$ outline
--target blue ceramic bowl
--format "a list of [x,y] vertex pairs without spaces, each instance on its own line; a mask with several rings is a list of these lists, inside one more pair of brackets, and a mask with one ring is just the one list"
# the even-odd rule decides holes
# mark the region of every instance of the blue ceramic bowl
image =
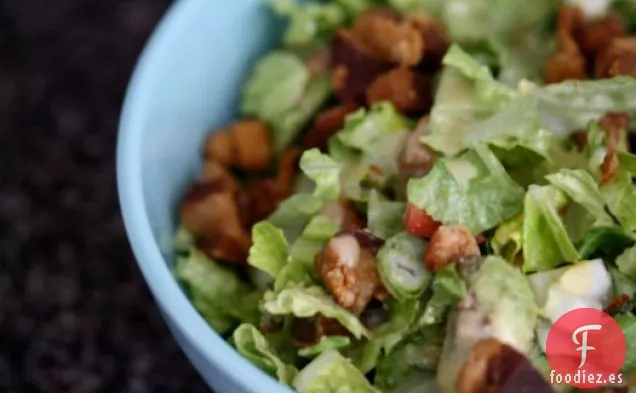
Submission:
[[239,393],[285,393],[290,391],[251,364],[229,346],[199,315],[173,277],[171,269],[174,262],[173,241],[177,207],[183,191],[198,173],[202,141],[209,130],[227,123],[235,116],[242,85],[254,61],[277,43],[281,30],[264,5],[264,0],[181,0],[175,4],[159,26],[140,60],[131,82],[125,102],[119,133],[117,166],[119,194],[127,232],[138,263],[166,321],[179,344],[207,383],[218,392]]

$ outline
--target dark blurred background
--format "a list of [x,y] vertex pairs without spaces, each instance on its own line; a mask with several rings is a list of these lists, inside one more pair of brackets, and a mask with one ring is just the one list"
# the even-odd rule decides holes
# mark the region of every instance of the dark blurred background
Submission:
[[54,392],[58,393],[107,392],[207,392],[206,388],[171,337],[159,315],[134,261],[124,233],[117,197],[115,177],[115,146],[119,113],[127,81],[147,37],[171,1],[167,0],[0,0],[0,392]]

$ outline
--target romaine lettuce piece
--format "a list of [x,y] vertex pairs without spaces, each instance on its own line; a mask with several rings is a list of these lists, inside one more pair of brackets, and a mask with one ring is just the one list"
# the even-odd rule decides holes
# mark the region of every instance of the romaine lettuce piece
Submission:
[[279,292],[288,287],[292,286],[309,287],[316,284],[313,262],[316,256],[322,249],[329,239],[335,235],[338,231],[337,225],[332,221],[323,215],[316,215],[307,225],[298,239],[292,243],[289,252],[289,262],[280,272],[276,278],[274,286],[275,291]]
[[427,211],[433,218],[446,224],[462,225],[468,228],[476,235],[516,216],[522,211],[524,190],[510,178],[501,164],[492,152],[485,146],[477,145],[475,148],[456,158],[439,159],[429,174],[423,178],[413,179],[409,182],[407,189],[408,201],[418,207]]
[[434,391],[425,388],[434,388],[435,377],[434,373],[441,353],[444,339],[444,329],[440,326],[428,326],[408,337],[388,355],[379,359],[375,372],[374,385],[383,390],[389,392],[412,393],[410,392]]
[[348,16],[346,10],[337,2],[322,3],[314,1],[308,1],[303,3],[293,0],[274,0],[271,5],[275,13],[288,19],[288,24],[283,39],[283,43],[290,46],[303,46],[312,45],[319,41],[326,40],[337,29],[345,24]]
[[510,221],[506,222],[499,226],[491,240],[491,246],[495,255],[501,256],[509,262],[515,264],[517,261],[522,249],[523,235],[523,228],[524,216],[520,215]]
[[[197,249],[192,249],[188,256],[179,258],[175,270],[176,277],[186,286],[190,293],[194,305],[205,318],[220,335],[226,333],[240,322],[256,323],[260,317],[258,306],[260,294],[240,279],[234,271],[215,262]],[[235,299],[236,301],[228,303],[226,299]]]
[[424,313],[420,319],[419,325],[431,325],[439,323],[443,321],[448,310],[450,309],[467,294],[467,287],[465,282],[458,273],[455,263],[445,267],[436,274],[433,280],[432,287],[433,292],[432,296],[428,301]]
[[327,74],[317,74],[311,76],[302,95],[292,108],[282,115],[271,119],[264,119],[269,121],[271,127],[274,146],[277,152],[281,152],[294,141],[294,140],[328,99],[332,90],[331,77]]
[[177,228],[174,241],[175,246],[175,250],[179,253],[183,253],[184,254],[189,253],[191,249],[195,246],[195,237],[185,226],[181,225]]
[[538,312],[533,293],[523,273],[500,257],[490,256],[484,259],[476,269],[469,265],[462,269],[463,278],[468,282],[468,293],[449,317],[444,345],[437,371],[438,388],[441,393],[454,392],[457,375],[470,350],[476,342],[485,338],[495,338],[524,354],[528,353],[534,344],[535,328],[538,316]]
[[403,218],[406,208],[406,204],[402,202],[391,201],[384,199],[377,191],[373,190],[370,194],[367,211],[368,227],[375,236],[386,239],[400,233],[404,228]]
[[320,213],[324,205],[324,201],[309,194],[300,193],[292,196],[279,205],[268,219],[274,226],[282,229],[288,242],[293,243],[301,234],[305,227],[314,216]]
[[622,315],[615,318],[618,323],[621,327],[627,343],[626,357],[621,370],[625,373],[631,373],[636,371],[636,316],[632,315]]
[[423,255],[426,244],[424,240],[410,235],[405,232],[402,232],[387,240],[383,247],[379,251],[377,256],[378,262],[378,269],[383,282],[388,291],[398,300],[416,299],[420,297],[430,284],[433,278],[433,274],[426,269],[423,262]]
[[565,134],[586,128],[590,122],[597,121],[608,112],[626,112],[633,115],[636,107],[636,78],[620,76],[609,79],[582,81],[567,81],[556,84],[551,84],[534,91],[540,102],[539,106],[544,122],[550,125],[550,129],[554,132]]
[[625,251],[619,256],[616,259],[616,264],[619,270],[624,274],[629,277],[636,282],[636,246],[633,246]]
[[419,299],[413,299],[402,301],[391,299],[388,304],[389,310],[389,321],[371,332],[372,338],[380,347],[384,353],[388,354],[392,352],[396,345],[410,332],[413,325],[420,310],[420,303]]
[[622,170],[613,181],[601,189],[603,196],[608,208],[626,231],[631,232],[636,232],[636,186],[632,180],[632,174]]
[[264,300],[263,309],[267,312],[273,315],[293,315],[300,318],[308,318],[320,313],[326,317],[336,319],[358,339],[364,336],[368,336],[368,332],[357,317],[338,305],[329,294],[327,294],[321,287],[316,286],[308,288],[298,288],[290,287],[283,289],[280,293],[270,292],[265,293]]
[[320,153],[319,149],[312,149],[304,152],[300,160],[300,168],[308,177],[316,183],[316,187],[313,194],[315,197],[327,200],[336,200],[340,194],[340,183],[339,179],[341,170],[341,165],[331,158],[329,155]]
[[282,230],[267,221],[263,221],[256,224],[252,229],[252,245],[249,252],[248,263],[252,266],[267,273],[274,279],[287,263],[288,245]]
[[334,350],[330,350],[323,353],[315,359],[300,372],[294,381],[293,386],[300,393],[381,393],[371,385],[365,377],[350,361]]
[[619,227],[608,227],[603,226],[590,228],[579,248],[579,253],[583,259],[588,259],[601,258],[606,261],[614,261],[617,256],[636,243],[636,238]]
[[604,205],[603,199],[598,185],[593,177],[586,171],[579,169],[575,170],[567,169],[563,169],[556,173],[546,176],[547,180],[554,186],[563,192],[571,199],[582,206],[591,214],[596,218],[599,219],[605,216]]
[[299,371],[293,365],[285,364],[270,345],[267,340],[257,328],[250,324],[242,324],[233,332],[233,343],[239,353],[240,353],[255,365],[275,377],[282,383],[290,386]]
[[340,336],[323,336],[320,341],[320,342],[310,347],[300,349],[298,352],[299,356],[308,358],[312,358],[317,356],[324,352],[331,350],[340,350],[348,347],[351,343],[350,337]]
[[553,269],[562,263],[579,261],[580,257],[576,249],[569,238],[567,231],[557,211],[566,204],[565,196],[557,189],[552,186],[541,187],[532,185],[527,192],[524,204],[523,243],[522,247],[524,260],[523,269],[526,273]]
[[331,91],[330,79],[328,75],[311,75],[307,67],[300,57],[290,51],[278,50],[272,52],[260,60],[253,70],[245,87],[241,109],[243,115],[256,117],[270,124],[270,133],[277,151],[281,151],[294,139],[311,117],[327,99]]

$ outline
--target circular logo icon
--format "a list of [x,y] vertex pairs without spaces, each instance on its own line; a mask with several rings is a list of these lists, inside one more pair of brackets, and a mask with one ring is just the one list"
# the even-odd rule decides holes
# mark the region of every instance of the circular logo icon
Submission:
[[580,388],[588,388],[623,382],[622,377],[619,373],[626,355],[626,340],[621,328],[611,316],[599,310],[590,308],[584,308],[571,311],[565,314],[556,321],[548,333],[546,345],[546,351],[547,359],[553,371],[550,377],[552,383],[565,383]]

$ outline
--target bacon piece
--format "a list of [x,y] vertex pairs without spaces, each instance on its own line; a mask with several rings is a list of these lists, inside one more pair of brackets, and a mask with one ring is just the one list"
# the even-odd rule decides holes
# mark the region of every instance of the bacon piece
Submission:
[[601,184],[604,185],[609,183],[614,179],[618,172],[619,168],[618,150],[629,125],[629,116],[624,113],[608,113],[603,117],[599,123],[600,127],[605,131],[607,143],[607,153],[601,165]]
[[296,318],[292,323],[292,335],[294,346],[300,348],[309,347],[319,343],[322,337],[331,336],[349,336],[350,334],[347,329],[340,324],[337,320],[325,317],[321,314],[317,314],[314,318]]
[[417,69],[423,72],[431,74],[440,70],[442,60],[450,45],[450,40],[447,32],[443,25],[423,15],[417,15],[410,19],[411,22],[421,33],[424,46],[424,54],[420,62],[417,66]]
[[210,135],[205,144],[205,152],[207,157],[215,160],[227,167],[235,167],[243,170],[254,171],[258,171],[266,169],[270,161],[273,154],[273,150],[269,136],[268,126],[263,122],[250,120],[242,120],[234,123],[228,128],[219,130]]
[[371,8],[360,15],[355,21],[353,28],[354,35],[378,58],[388,62],[405,66],[414,66],[420,62],[424,53],[424,46],[423,37],[420,30],[413,25],[400,14],[394,11],[381,8]]
[[595,68],[595,76],[598,78],[610,78],[615,76],[624,75],[636,77],[636,37],[626,37],[614,39],[606,49],[600,53],[596,59]]
[[315,148],[326,149],[329,138],[337,132],[344,128],[346,117],[358,109],[360,105],[353,103],[346,103],[333,107],[329,108],[320,113],[315,119],[312,127],[303,140],[303,146],[306,148]]
[[582,11],[578,7],[570,6],[562,6],[559,12],[557,24],[557,34],[558,52],[550,58],[546,66],[545,78],[548,83],[557,83],[566,80],[578,80],[587,78],[587,66],[586,59],[581,50],[576,38],[582,34],[584,22]]
[[370,106],[377,102],[386,101],[390,101],[395,106],[397,110],[405,114],[417,114],[427,112],[430,108],[432,100],[431,93],[431,81],[429,77],[404,67],[398,67],[378,77],[369,87],[367,91],[367,104]]
[[373,56],[368,49],[347,30],[341,30],[336,33],[331,42],[331,63],[333,86],[337,97],[344,103],[364,103],[366,90],[370,83],[380,75],[388,70],[392,67],[391,63]]

